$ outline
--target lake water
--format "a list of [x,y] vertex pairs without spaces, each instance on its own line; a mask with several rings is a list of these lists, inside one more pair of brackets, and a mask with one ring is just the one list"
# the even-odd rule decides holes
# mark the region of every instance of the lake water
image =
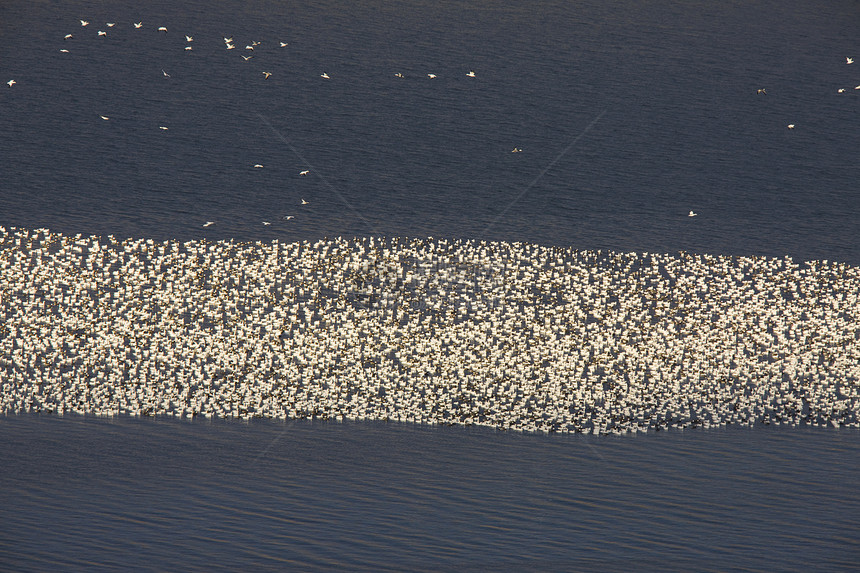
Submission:
[[[425,236],[473,238],[628,251],[792,256],[795,260],[827,259],[860,266],[860,162],[860,63],[848,65],[845,57],[860,57],[860,13],[850,0],[819,5],[761,0],[737,5],[690,2],[618,3],[340,2],[88,2],[12,1],[0,5],[0,70],[17,84],[0,90],[0,224],[63,232],[163,239],[314,240],[326,236]],[[450,569],[849,570],[860,560],[857,525],[860,448],[856,429],[759,427],[608,437],[524,435],[472,429],[371,423],[193,422],[19,415],[0,418],[0,569],[57,569]]]
[[662,432],[634,436],[594,437],[499,433],[492,430],[376,423],[272,422],[196,422],[150,419],[18,416],[0,419],[4,468],[0,475],[0,498],[4,512],[0,558],[11,569],[185,569],[542,570],[620,569],[723,571],[776,570],[852,570],[860,550],[855,519],[860,509],[860,431],[768,427]]

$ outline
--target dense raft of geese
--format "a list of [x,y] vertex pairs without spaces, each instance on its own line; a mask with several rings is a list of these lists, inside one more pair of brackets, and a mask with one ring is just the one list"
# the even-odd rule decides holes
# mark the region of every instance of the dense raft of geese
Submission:
[[795,263],[793,259],[589,251],[515,243],[431,239],[338,239],[290,243],[187,242],[67,236],[48,231],[0,227],[0,413],[32,412],[299,419],[384,420],[432,424],[473,424],[513,430],[610,434],[684,427],[766,424],[860,426],[860,268],[826,261]]

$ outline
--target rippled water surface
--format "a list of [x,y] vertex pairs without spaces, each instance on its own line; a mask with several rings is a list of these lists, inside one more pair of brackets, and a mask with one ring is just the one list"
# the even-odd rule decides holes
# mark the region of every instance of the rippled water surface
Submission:
[[[818,4],[761,0],[739,4],[686,2],[364,2],[74,2],[14,0],[0,4],[0,224],[64,232],[168,239],[315,240],[325,236],[411,236],[462,237],[641,252],[790,255],[797,260],[826,259],[859,265],[860,85],[860,41],[860,13],[852,0]],[[192,422],[20,415],[0,419],[0,569],[227,569],[564,570],[589,568],[659,570],[852,570],[860,560],[858,542],[860,435],[853,429],[763,427],[605,437],[524,435],[472,429],[378,424]],[[235,37],[236,50],[226,51],[223,37]]]
[[860,510],[860,433],[856,430],[769,428],[661,432],[620,437],[555,436],[501,433],[489,430],[376,423],[267,422],[237,423],[38,416],[0,418],[4,469],[0,474],[0,499],[5,512],[0,534],[0,560],[15,569],[120,568],[184,569],[311,568],[422,570],[566,570],[589,567],[722,571],[739,570],[852,569],[860,552],[855,519]]

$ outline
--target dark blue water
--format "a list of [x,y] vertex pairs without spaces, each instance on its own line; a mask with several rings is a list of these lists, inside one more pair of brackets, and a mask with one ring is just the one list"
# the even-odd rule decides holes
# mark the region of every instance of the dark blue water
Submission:
[[[0,223],[71,233],[172,238],[304,239],[325,236],[456,236],[632,251],[791,255],[797,260],[822,258],[860,264],[858,241],[860,118],[860,65],[844,63],[857,47],[860,14],[854,1],[830,2],[826,10],[800,2],[760,1],[735,5],[662,1],[657,3],[541,2],[500,6],[469,2],[346,3],[182,2],[120,2],[5,2],[0,11],[4,78],[19,82],[0,91],[2,142]],[[225,50],[226,36],[233,37],[236,50]],[[253,53],[242,48],[259,40]]]
[[[860,13],[856,2],[632,3],[337,2],[12,2],[0,4],[0,79],[18,83],[0,91],[0,224],[75,233],[176,239],[299,240],[341,235],[466,237],[632,251],[770,255],[860,263],[860,162],[860,64],[846,65],[846,56],[860,57]],[[0,563],[16,568],[227,568],[562,569],[591,567],[700,570],[849,569],[860,560],[857,542],[857,432],[763,428],[596,439],[512,435],[493,432],[386,425],[189,423],[20,416],[0,420],[2,507]],[[224,36],[234,37],[236,50],[225,50]]]
[[0,500],[5,511],[0,536],[0,561],[15,569],[216,569],[521,570],[629,569],[718,571],[852,570],[860,553],[857,531],[860,443],[858,431],[787,428],[730,429],[598,438],[499,433],[491,430],[363,423],[358,424],[254,422],[250,424],[35,416],[2,418],[4,470],[0,474]]

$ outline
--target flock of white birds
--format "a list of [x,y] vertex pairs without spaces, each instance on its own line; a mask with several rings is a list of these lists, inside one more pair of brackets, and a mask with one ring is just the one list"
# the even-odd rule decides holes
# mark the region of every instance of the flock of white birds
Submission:
[[[860,427],[860,268],[824,261],[798,264],[789,259],[587,251],[522,244],[424,239],[340,239],[295,243],[177,242],[60,235],[45,229],[0,228],[0,411],[193,417],[367,419],[437,424],[474,424],[514,430],[605,434],[729,424],[802,424]],[[254,41],[244,46],[242,58],[248,62],[262,43]],[[112,22],[92,34],[109,40]],[[223,38],[225,50],[237,49],[232,37]],[[186,34],[184,50],[192,52],[194,38]]]
[[514,243],[431,239],[337,239],[295,243],[177,242],[60,235],[45,229],[0,228],[0,413],[30,412],[149,416],[358,420],[385,420],[430,424],[475,424],[510,430],[610,434],[675,428],[770,424],[860,427],[860,268],[826,261],[795,263],[790,259],[588,251]]
[[[243,47],[241,56],[246,62],[255,57],[254,52],[263,42],[254,40]],[[225,50],[233,50],[237,48],[237,44],[232,36],[223,38]],[[188,52],[193,51],[194,37],[186,34],[184,36],[186,43],[183,49]],[[106,31],[99,29],[90,35],[106,39],[110,36]],[[132,23],[133,28],[145,32],[143,21]],[[62,37],[64,41],[75,40],[75,34],[69,32]],[[155,30],[161,33],[167,34],[169,29],[165,26],[158,26]],[[261,71],[263,78],[267,79],[273,75],[270,71]],[[289,46],[289,42],[277,41],[278,47],[283,48]],[[116,22],[108,22],[103,25],[109,29],[117,26]],[[80,20],[81,27],[87,28],[91,23],[86,20]],[[470,70],[464,74],[472,78],[476,77],[474,70]],[[58,50],[62,53],[72,53],[68,46]],[[329,73],[323,72],[319,76],[324,79],[330,79]],[[437,74],[427,72],[426,76],[431,79],[437,78]],[[404,74],[396,71],[393,76],[404,79]],[[7,82],[10,88],[18,82],[13,79]],[[168,73],[162,70],[164,77],[171,77]]]

